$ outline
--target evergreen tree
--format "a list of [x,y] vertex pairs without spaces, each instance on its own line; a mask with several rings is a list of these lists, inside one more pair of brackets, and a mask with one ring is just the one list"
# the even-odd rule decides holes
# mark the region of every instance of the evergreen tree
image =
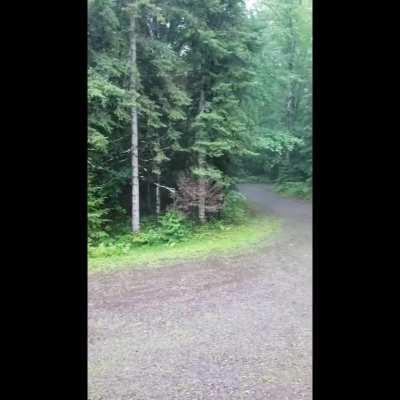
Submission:
[[228,177],[239,173],[264,174],[281,181],[310,179],[312,173],[311,94],[312,89],[311,46],[311,0],[260,0],[257,7],[248,13],[243,0],[90,0],[88,4],[88,110],[89,225],[92,233],[111,229],[112,223],[130,221],[132,232],[140,229],[140,215],[160,215],[170,201],[171,190],[177,189],[184,175],[191,184],[196,186],[197,218],[204,223],[211,207],[206,204],[212,193],[206,192],[226,182]]

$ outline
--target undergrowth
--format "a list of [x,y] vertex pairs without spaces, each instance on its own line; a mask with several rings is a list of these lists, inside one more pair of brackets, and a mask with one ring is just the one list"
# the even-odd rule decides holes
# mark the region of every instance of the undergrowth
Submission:
[[255,176],[250,176],[240,177],[234,178],[235,183],[241,184],[242,183],[262,183],[267,184],[272,183],[271,179],[267,176],[261,175],[257,175]]
[[251,215],[244,196],[236,192],[230,192],[225,199],[225,206],[220,216],[211,220],[206,225],[201,225],[190,222],[183,214],[175,211],[164,214],[159,221],[149,220],[143,222],[140,233],[134,234],[127,232],[111,235],[107,239],[88,246],[89,272],[111,269],[123,266],[136,266],[150,263],[165,262],[174,260],[195,258],[208,255],[227,252],[231,254],[244,248],[262,242],[262,238],[273,232],[277,229],[277,220],[270,218]]
[[312,186],[310,180],[305,182],[287,182],[279,183],[275,185],[275,190],[279,193],[285,196],[290,197],[308,200],[312,199]]

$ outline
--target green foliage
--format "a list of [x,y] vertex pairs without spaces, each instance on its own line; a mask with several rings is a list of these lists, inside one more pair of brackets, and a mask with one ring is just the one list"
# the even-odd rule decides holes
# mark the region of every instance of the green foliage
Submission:
[[225,198],[223,211],[222,214],[222,218],[227,222],[233,224],[239,224],[244,222],[248,216],[248,208],[245,196],[238,192],[234,191],[230,191]]
[[187,220],[184,214],[176,211],[166,213],[160,219],[160,228],[162,239],[165,242],[169,244],[173,244],[184,240],[190,235],[191,231],[191,226]]
[[158,227],[146,227],[145,224],[142,228],[140,233],[138,233],[131,238],[132,243],[136,245],[152,245],[159,244],[163,243],[163,236]]
[[270,152],[271,154],[275,154],[279,157],[281,157],[289,152],[293,151],[295,148],[303,143],[302,140],[292,135],[288,132],[269,132],[264,135],[258,137],[255,143],[255,146],[257,150]]
[[88,191],[88,238],[89,244],[96,243],[107,238],[107,233],[103,230],[104,225],[107,220],[105,216],[107,215],[108,211],[104,206],[104,199],[102,196],[100,188],[92,186],[89,180]]
[[163,264],[174,263],[180,260],[197,259],[218,254],[227,254],[231,255],[252,249],[260,245],[264,245],[266,239],[279,228],[279,221],[258,216],[257,218],[246,219],[246,223],[238,225],[226,225],[221,222],[214,222],[197,228],[189,239],[172,246],[164,244],[157,244],[150,246],[145,245],[133,247],[125,253],[115,248],[105,246],[89,249],[89,272],[101,271],[127,267],[141,267],[149,263],[156,264]]
[[237,184],[244,183],[253,183],[264,184],[268,184],[272,183],[271,179],[267,176],[263,175],[252,175],[248,176],[241,176],[235,179],[235,183],[239,183]]
[[312,198],[312,186],[309,180],[305,182],[299,181],[301,182],[284,182],[276,185],[275,188],[278,192],[286,196],[308,200]]
[[159,221],[150,220],[143,223],[141,232],[134,234],[121,231],[120,235],[115,233],[113,237],[105,236],[101,242],[93,242],[89,247],[89,256],[92,258],[122,256],[128,254],[138,248],[144,248],[158,246],[174,246],[179,243],[196,239],[201,240],[208,238],[217,232],[229,230],[235,225],[246,225],[249,219],[248,209],[245,196],[235,191],[230,191],[225,198],[224,208],[220,219],[215,218],[206,225],[193,225],[184,214],[176,211],[171,211],[166,213],[160,217]]
[[132,241],[134,243],[144,245],[151,245],[165,243],[169,245],[174,245],[179,242],[187,239],[191,235],[192,227],[186,218],[184,214],[176,211],[172,211],[161,216],[158,224],[150,226],[146,229],[145,227],[143,231],[133,236]]
[[[177,189],[180,174],[190,172],[195,176],[219,182],[226,188],[231,176],[262,176],[289,186],[292,181],[298,186],[312,176],[312,113],[311,0],[259,0],[257,10],[249,15],[242,0],[219,1],[145,0],[135,1],[93,0],[88,3],[88,169],[90,177],[88,201],[89,217],[89,239],[92,247],[96,245],[101,254],[124,254],[137,247],[179,243],[192,229],[187,221],[182,221],[178,215],[164,214],[158,222],[144,223],[140,235],[114,233],[116,221],[127,221],[131,208],[131,107],[136,106],[138,113],[141,217],[155,216],[155,201],[154,182]],[[134,90],[130,88],[129,53],[129,17],[132,12],[136,16],[137,64],[133,71],[137,82]],[[243,210],[239,199],[230,193],[226,200],[223,226],[230,221],[240,221]],[[161,189],[161,206],[164,211],[171,198]]]
[[287,181],[304,181],[312,175],[312,47],[311,0],[305,0],[301,2],[290,0],[260,0],[257,11],[251,17],[253,26],[258,30],[261,46],[252,59],[254,71],[254,80],[244,102],[246,112],[251,122],[249,126],[252,136],[251,145],[255,154],[242,156],[236,163],[238,170],[245,168],[245,175],[268,175],[272,180]]
[[186,240],[191,237],[193,231],[193,227],[183,214],[175,211],[171,211],[164,214],[158,222],[152,221],[144,222],[141,232],[135,234],[124,232],[124,230],[112,237],[106,235],[97,237],[103,241],[93,241],[89,243],[89,257],[105,257],[123,255],[128,253],[135,248],[145,246],[163,245],[173,246],[178,243]]

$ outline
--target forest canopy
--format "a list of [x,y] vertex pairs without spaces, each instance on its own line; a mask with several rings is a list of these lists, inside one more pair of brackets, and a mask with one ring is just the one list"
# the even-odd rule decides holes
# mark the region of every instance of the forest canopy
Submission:
[[188,219],[202,224],[223,214],[235,181],[250,176],[264,177],[284,188],[309,192],[311,187],[312,167],[312,55],[311,0],[260,0],[247,7],[244,0],[88,0],[88,192],[89,242],[98,243],[119,225],[137,233],[143,220],[161,217],[167,210],[180,210]]

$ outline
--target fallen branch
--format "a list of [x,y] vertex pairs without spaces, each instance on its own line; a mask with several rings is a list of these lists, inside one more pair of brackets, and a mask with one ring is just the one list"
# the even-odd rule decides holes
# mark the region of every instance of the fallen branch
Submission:
[[163,188],[169,191],[174,194],[176,193],[176,189],[161,185],[155,182],[153,182],[154,184],[155,185],[159,187]]

